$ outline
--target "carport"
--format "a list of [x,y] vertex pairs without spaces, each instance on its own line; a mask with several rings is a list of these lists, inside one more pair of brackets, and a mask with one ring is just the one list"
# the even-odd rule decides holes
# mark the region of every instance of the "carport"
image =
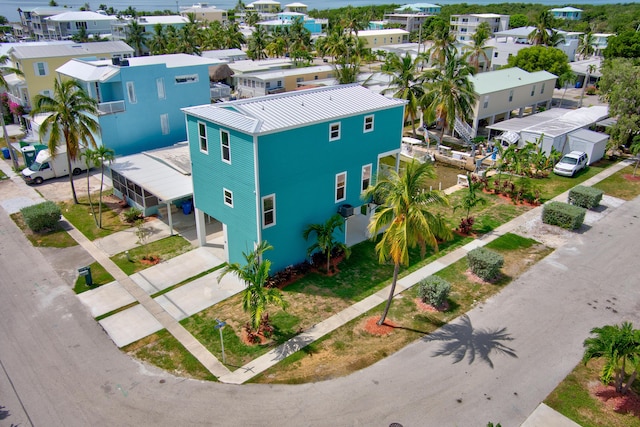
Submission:
[[172,219],[171,205],[175,202],[192,200],[193,191],[188,143],[184,142],[169,147],[118,158],[110,166],[114,191],[117,196],[138,207],[143,210],[145,216],[151,214],[158,213],[158,207],[162,204],[166,205],[169,226],[172,236],[175,232]]

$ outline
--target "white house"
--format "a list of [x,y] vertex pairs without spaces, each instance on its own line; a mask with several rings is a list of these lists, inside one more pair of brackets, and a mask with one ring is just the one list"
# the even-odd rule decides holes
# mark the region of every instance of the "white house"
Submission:
[[482,23],[488,23],[490,30],[490,35],[493,35],[494,33],[507,30],[509,27],[510,16],[490,13],[483,14],[465,14],[451,15],[450,20],[450,25],[451,31],[459,41],[469,41],[475,33],[478,26]]

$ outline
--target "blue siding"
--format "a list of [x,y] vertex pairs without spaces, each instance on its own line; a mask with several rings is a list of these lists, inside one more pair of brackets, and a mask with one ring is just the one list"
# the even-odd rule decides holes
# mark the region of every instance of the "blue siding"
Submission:
[[[187,127],[189,135],[189,143],[192,165],[195,207],[227,225],[229,261],[243,263],[242,253],[251,251],[258,240],[258,233],[256,227],[256,195],[254,181],[254,150],[253,137],[227,129],[230,133],[231,165],[222,161],[220,139],[220,126],[207,122],[208,155],[200,152],[197,124],[199,120],[187,114]],[[223,203],[223,187],[233,192],[233,209]]]
[[[117,79],[100,85],[101,102],[124,101],[126,111],[110,114],[99,115],[102,144],[115,150],[117,156],[123,156],[172,145],[187,139],[184,115],[180,108],[210,103],[208,65],[168,68],[163,64],[144,66],[120,67],[120,74]],[[177,84],[174,79],[177,75],[198,74],[198,82]],[[169,115],[169,134],[162,134],[161,117],[164,113]],[[165,99],[159,99],[156,78],[164,78]],[[136,103],[130,102],[127,90],[127,82],[134,82]],[[96,96],[95,89],[91,89],[92,96]]]
[[[372,164],[374,176],[377,172],[378,154],[399,148],[402,128],[403,106],[396,108],[380,111],[374,114],[374,132],[363,133],[364,119],[367,114],[341,119],[341,140],[329,142],[329,124],[335,122],[328,122],[260,137],[258,145],[259,155],[260,191],[261,197],[271,194],[276,194],[276,225],[263,229],[261,238],[270,242],[275,248],[266,255],[272,262],[274,272],[289,265],[304,261],[307,249],[313,242],[311,237],[307,243],[302,237],[302,233],[307,224],[322,223],[335,213],[342,204],[362,205],[360,186],[362,167],[367,164]],[[346,201],[335,203],[335,175],[347,171]],[[339,238],[344,242],[344,234]]]

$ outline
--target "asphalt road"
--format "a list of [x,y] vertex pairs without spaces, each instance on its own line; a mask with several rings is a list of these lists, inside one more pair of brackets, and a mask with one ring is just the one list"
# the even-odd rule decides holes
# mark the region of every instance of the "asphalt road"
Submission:
[[640,198],[621,207],[529,270],[501,293],[428,339],[418,341],[375,365],[344,378],[301,386],[227,385],[178,378],[135,361],[119,351],[37,249],[33,248],[0,208],[0,426],[212,425],[219,426],[387,426],[394,421],[406,426],[486,426],[488,421],[501,422],[503,427],[518,426],[577,363],[582,353],[582,342],[592,327],[629,320],[640,326],[640,295],[636,270],[638,254]]

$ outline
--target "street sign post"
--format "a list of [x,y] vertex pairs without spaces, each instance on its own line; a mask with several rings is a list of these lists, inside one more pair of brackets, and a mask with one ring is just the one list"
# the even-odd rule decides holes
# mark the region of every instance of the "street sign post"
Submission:
[[223,322],[217,319],[214,320],[218,323],[214,327],[214,328],[219,330],[220,336],[222,355],[222,360],[223,364],[226,364],[224,345],[222,331],[222,327],[226,326],[226,322]]

